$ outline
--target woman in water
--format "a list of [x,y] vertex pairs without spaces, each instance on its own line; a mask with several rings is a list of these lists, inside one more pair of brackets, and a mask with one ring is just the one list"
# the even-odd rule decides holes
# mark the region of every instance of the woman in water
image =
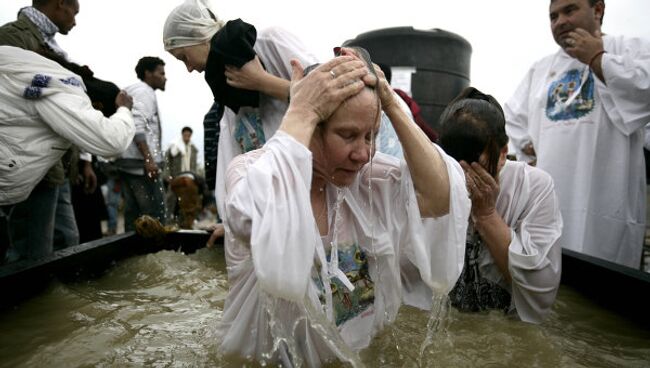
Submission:
[[[382,74],[377,76],[371,64],[351,50],[344,49],[342,55],[304,74],[301,64],[294,60],[290,104],[277,133],[260,149],[235,158],[227,171],[226,221],[225,247],[230,289],[218,331],[221,351],[258,360],[281,361],[285,364],[316,366],[333,359],[350,359],[350,352],[367,347],[373,336],[395,318],[402,302],[424,308],[431,306],[431,293],[446,294],[456,281],[462,267],[469,203],[462,168],[427,138],[409,118]],[[383,110],[391,120],[404,150],[405,161],[374,151],[374,140]]]
[[495,309],[515,314],[523,321],[539,323],[548,315],[556,296],[560,281],[561,267],[561,248],[555,243],[561,234],[562,220],[552,178],[545,172],[522,162],[506,161],[508,139],[505,129],[505,119],[499,103],[492,97],[472,88],[467,88],[444,111],[440,120],[440,146],[450,155],[460,161],[465,173],[472,206],[468,230],[464,269],[460,278],[450,294],[452,305],[462,311],[479,311]]

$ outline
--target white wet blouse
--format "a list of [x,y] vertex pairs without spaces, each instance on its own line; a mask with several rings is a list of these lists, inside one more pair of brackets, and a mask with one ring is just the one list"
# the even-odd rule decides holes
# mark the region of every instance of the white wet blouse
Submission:
[[548,315],[555,300],[560,281],[561,271],[561,247],[557,242],[562,232],[563,224],[557,197],[554,190],[553,180],[546,172],[522,162],[507,161],[499,174],[500,191],[496,202],[497,212],[511,229],[511,242],[508,248],[508,269],[513,282],[507,283],[495,263],[487,247],[483,247],[479,256],[479,266],[484,277],[499,284],[511,293],[514,305],[520,318],[527,322],[539,323]]
[[256,359],[281,358],[287,351],[293,360],[302,358],[309,367],[334,357],[342,359],[352,350],[364,349],[385,323],[393,321],[402,302],[426,308],[430,290],[445,294],[452,288],[461,272],[470,204],[461,167],[436,146],[445,161],[450,181],[450,213],[432,220],[421,218],[411,177],[405,162],[378,152],[371,163],[366,164],[350,187],[340,188],[327,184],[329,234],[321,239],[311,208],[310,193],[312,170],[311,151],[281,130],[260,149],[235,158],[228,171],[225,225],[226,229],[225,247],[230,289],[217,333],[222,351]]

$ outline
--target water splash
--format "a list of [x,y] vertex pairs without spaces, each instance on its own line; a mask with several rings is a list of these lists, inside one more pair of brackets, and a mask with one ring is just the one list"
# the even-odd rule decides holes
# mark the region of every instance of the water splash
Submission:
[[432,298],[432,305],[427,324],[427,329],[426,336],[420,346],[417,362],[420,367],[432,366],[428,363],[436,364],[432,362],[424,362],[425,351],[430,350],[436,351],[441,350],[442,342],[446,340],[450,316],[451,303],[447,294],[441,294],[435,293]]

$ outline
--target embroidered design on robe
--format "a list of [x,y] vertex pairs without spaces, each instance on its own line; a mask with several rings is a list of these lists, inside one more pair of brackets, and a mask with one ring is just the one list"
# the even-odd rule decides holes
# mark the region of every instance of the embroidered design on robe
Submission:
[[235,129],[234,136],[235,139],[238,143],[243,153],[245,153],[262,147],[266,141],[259,112],[255,109],[244,111],[242,108],[242,113],[238,116]]
[[550,121],[560,121],[580,118],[588,114],[593,110],[595,105],[594,94],[594,79],[593,74],[590,69],[585,77],[582,72],[577,69],[573,69],[568,71],[560,78],[550,84],[548,91],[546,110],[546,115]]
[[[356,243],[349,245],[338,245],[339,268],[354,286],[354,291],[349,291],[345,285],[335,278],[331,280],[332,299],[334,308],[335,322],[338,326],[355,317],[361,314],[374,304],[374,283],[371,278],[368,271],[368,261],[365,253]],[[321,303],[324,303],[324,295],[322,283],[317,274],[313,274],[313,278],[321,292]],[[328,251],[327,260],[329,263],[331,254]]]

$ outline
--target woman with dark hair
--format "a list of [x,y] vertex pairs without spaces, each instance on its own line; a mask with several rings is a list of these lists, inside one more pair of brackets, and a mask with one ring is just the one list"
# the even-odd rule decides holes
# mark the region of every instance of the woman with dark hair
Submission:
[[450,294],[452,305],[462,311],[476,312],[491,309],[499,309],[509,313],[516,313],[522,321],[540,323],[548,313],[555,299],[559,284],[561,271],[561,248],[555,244],[561,233],[562,221],[551,177],[543,171],[522,162],[506,161],[508,138],[505,131],[505,119],[500,105],[492,96],[486,95],[474,88],[468,87],[450,103],[441,116],[439,141],[442,148],[459,162],[464,169],[472,206],[468,229],[464,268],[460,278]]

